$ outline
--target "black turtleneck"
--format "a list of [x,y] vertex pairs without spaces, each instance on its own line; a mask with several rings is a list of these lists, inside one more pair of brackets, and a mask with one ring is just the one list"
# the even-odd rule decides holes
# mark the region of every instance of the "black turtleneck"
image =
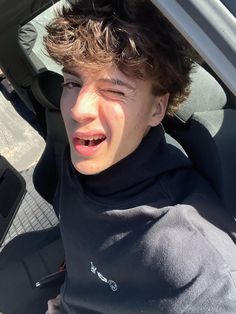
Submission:
[[[111,167],[96,175],[81,175],[75,170],[70,160],[69,153],[66,161],[70,166],[70,171],[76,186],[80,185],[87,197],[99,203],[108,205],[129,204],[134,201],[134,205],[142,199],[146,202],[154,199],[150,188],[160,175],[182,167],[188,167],[191,163],[184,153],[182,147],[172,138],[165,134],[161,125],[154,128],[151,128],[148,134],[144,138],[140,145],[134,152]],[[151,195],[148,196],[146,192]]]
[[[181,148],[174,140],[164,133],[160,126],[151,129],[134,152],[110,168],[96,175],[85,176],[77,173],[70,160],[69,149],[65,154],[62,175],[55,199],[55,209],[59,211],[61,231],[65,251],[67,270],[66,280],[61,290],[62,300],[60,314],[93,314],[97,313],[110,314],[163,313],[168,314],[187,313],[190,305],[199,305],[194,313],[206,313],[205,301],[209,313],[234,313],[234,305],[227,300],[235,300],[232,279],[230,272],[232,268],[236,269],[236,252],[234,243],[224,231],[227,219],[222,216],[222,211],[214,194],[209,187],[194,171],[189,160]],[[226,302],[229,310],[225,312],[223,306]],[[199,299],[200,294],[205,297]],[[223,292],[227,290],[228,296]]]

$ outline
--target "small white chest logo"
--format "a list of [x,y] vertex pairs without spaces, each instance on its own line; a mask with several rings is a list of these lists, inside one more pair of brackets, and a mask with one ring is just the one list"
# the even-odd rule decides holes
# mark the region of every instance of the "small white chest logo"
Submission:
[[93,262],[91,262],[91,271],[93,274],[98,276],[98,278],[109,285],[112,291],[117,291],[118,289],[118,287],[116,283],[112,280],[105,278],[101,273],[97,271],[97,269],[93,264]]

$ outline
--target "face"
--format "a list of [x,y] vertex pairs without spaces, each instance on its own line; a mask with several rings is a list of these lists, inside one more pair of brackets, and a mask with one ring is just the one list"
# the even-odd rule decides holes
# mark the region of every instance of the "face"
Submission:
[[97,174],[110,167],[133,152],[138,146],[151,127],[160,123],[164,115],[168,99],[168,95],[160,97],[154,96],[151,92],[151,82],[127,77],[115,67],[111,67],[105,70],[96,72],[81,68],[68,68],[64,69],[64,84],[63,93],[61,99],[61,110],[69,140],[72,162],[75,168],[81,173],[87,175]]

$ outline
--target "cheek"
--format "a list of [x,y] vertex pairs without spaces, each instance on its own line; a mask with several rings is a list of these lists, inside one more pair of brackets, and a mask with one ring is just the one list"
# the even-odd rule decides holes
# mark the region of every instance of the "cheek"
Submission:
[[76,97],[75,93],[70,93],[67,91],[63,91],[60,102],[60,107],[61,111],[64,121],[67,120],[68,117],[70,113],[71,109],[73,105],[76,101]]
[[101,116],[104,117],[105,122],[109,127],[111,129],[116,129],[122,130],[126,119],[126,114],[124,108],[121,104],[115,103],[111,103],[113,104],[104,104],[104,106],[102,106],[102,112]]

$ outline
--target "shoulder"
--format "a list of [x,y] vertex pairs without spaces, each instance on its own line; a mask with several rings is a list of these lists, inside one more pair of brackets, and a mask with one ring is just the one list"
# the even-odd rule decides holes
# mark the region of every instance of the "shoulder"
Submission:
[[158,182],[162,187],[163,190],[175,204],[181,203],[185,199],[190,196],[192,199],[195,194],[197,198],[201,195],[205,195],[209,193],[211,201],[219,201],[208,182],[197,173],[194,168],[190,166],[191,167],[181,167],[166,172],[158,178]]
[[144,236],[142,243],[145,254],[144,259],[146,264],[148,264],[159,272],[163,280],[175,287],[182,287],[188,284],[197,278],[204,284],[211,282],[217,279],[222,272],[230,272],[233,268],[236,269],[236,247],[230,237],[226,233],[207,221],[199,215],[194,207],[187,205],[178,205],[169,207],[165,214],[156,221],[149,229]]
[[[222,235],[221,231],[229,235],[234,241],[236,244],[236,224],[234,219],[223,205],[221,200],[207,181],[196,172],[192,167],[180,169],[167,173],[160,178],[159,183],[162,189],[170,201],[170,205],[171,211],[169,211],[169,216],[173,218],[174,214],[180,215],[184,218],[206,236],[215,233]],[[217,241],[212,241],[216,244]]]

